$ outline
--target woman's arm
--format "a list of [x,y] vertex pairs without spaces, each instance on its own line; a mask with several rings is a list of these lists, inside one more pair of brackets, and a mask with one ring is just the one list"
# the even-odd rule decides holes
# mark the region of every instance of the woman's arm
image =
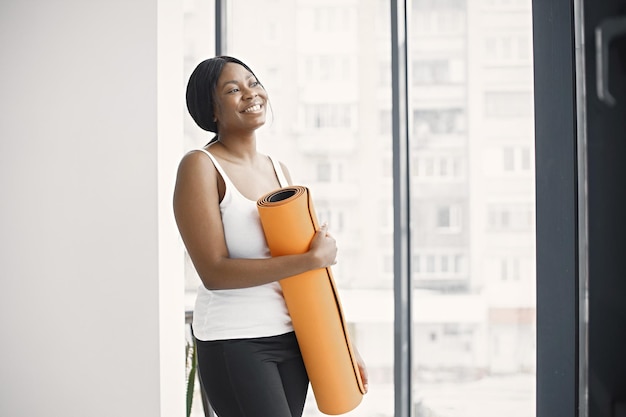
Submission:
[[217,186],[218,173],[210,160],[196,151],[185,155],[180,164],[174,194],[174,213],[180,234],[197,271],[205,287],[209,289],[226,289],[243,288],[261,285],[311,270],[330,266],[335,263],[337,251],[335,240],[328,234],[325,225],[316,233],[311,243],[309,251],[303,254],[282,256],[265,259],[231,259],[228,254],[219,207],[219,198]]

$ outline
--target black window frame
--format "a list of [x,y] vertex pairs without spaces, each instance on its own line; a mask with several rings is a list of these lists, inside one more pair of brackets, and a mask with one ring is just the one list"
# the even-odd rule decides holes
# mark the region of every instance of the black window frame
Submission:
[[[578,139],[576,60],[576,10],[581,0],[532,0],[534,89],[536,194],[537,334],[537,394],[536,417],[585,416],[579,369],[584,362],[580,326],[580,219],[583,214],[579,207],[580,192]],[[410,225],[408,101],[407,0],[390,0],[391,38],[392,103],[394,238],[394,349],[395,417],[408,417],[412,416],[411,345],[411,300],[410,281],[411,259]],[[228,0],[215,0],[215,52],[220,56],[226,49],[226,13]]]

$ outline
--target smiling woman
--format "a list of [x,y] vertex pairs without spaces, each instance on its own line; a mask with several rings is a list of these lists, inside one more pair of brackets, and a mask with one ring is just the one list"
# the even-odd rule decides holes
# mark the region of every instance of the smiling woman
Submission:
[[[188,109],[190,114],[199,127],[207,131],[218,133],[218,126],[216,112],[215,106],[221,104],[221,101],[216,101],[214,96],[221,96],[230,94],[241,93],[241,84],[257,91],[262,90],[263,94],[262,100],[255,103],[264,105],[267,100],[267,96],[261,84],[250,68],[244,62],[232,57],[222,56],[202,61],[196,68],[191,75],[188,83],[186,96]],[[243,76],[243,80],[229,77]],[[244,74],[232,74],[238,72]]]
[[[199,373],[212,406],[220,417],[237,417],[247,415],[274,417],[298,417],[302,415],[309,382],[287,307],[278,280],[331,265],[336,261],[337,246],[324,225],[316,232],[307,251],[301,254],[271,257],[257,211],[256,201],[268,192],[292,184],[286,166],[256,150],[256,130],[264,125],[266,117],[267,93],[250,68],[235,58],[222,56],[202,61],[190,76],[187,92],[187,103],[190,114],[201,129],[217,133],[215,138],[202,149],[189,152],[180,163],[174,195],[174,212],[181,236],[202,284],[198,289],[192,327],[197,340]],[[363,381],[367,381],[364,367],[359,359]]]
[[242,66],[235,63],[227,63],[224,67],[217,86],[218,105],[215,112],[215,120],[219,120],[222,130],[221,135],[245,131],[253,131],[265,124],[265,105],[267,101],[267,93],[251,71]]

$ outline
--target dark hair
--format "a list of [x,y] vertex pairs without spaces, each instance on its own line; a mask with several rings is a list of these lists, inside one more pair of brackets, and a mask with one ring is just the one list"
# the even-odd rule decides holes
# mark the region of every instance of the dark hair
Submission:
[[213,58],[207,59],[198,64],[192,73],[187,84],[186,96],[187,108],[191,116],[198,126],[204,130],[216,133],[218,133],[218,128],[217,124],[214,120],[214,96],[216,89],[218,80],[226,63],[235,63],[242,66],[256,77],[251,69],[243,62],[235,58],[228,56],[218,56]]

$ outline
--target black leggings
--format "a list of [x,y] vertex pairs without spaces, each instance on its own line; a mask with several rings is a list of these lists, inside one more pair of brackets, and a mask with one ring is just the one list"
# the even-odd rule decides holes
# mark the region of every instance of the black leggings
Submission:
[[259,338],[210,341],[197,340],[198,368],[200,377],[211,405],[219,417],[301,417],[303,410],[309,382],[294,332],[283,335]]

